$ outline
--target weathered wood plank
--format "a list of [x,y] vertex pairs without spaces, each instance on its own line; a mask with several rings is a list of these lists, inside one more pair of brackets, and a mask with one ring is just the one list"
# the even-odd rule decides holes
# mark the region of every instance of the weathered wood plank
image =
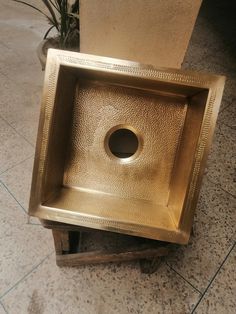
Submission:
[[101,263],[116,262],[127,261],[146,258],[155,258],[167,255],[168,253],[168,247],[158,247],[160,248],[141,249],[135,248],[128,251],[112,252],[99,251],[89,252],[84,252],[72,254],[58,255],[56,256],[57,266],[66,266],[73,267],[82,265],[87,264],[96,264]]

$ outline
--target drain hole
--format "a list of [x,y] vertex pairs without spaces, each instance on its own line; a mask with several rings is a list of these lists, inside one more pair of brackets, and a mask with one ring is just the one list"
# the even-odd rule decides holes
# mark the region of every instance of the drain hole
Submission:
[[136,150],[137,152],[138,146],[139,144],[138,139],[134,132],[128,129],[122,128],[113,132],[110,136],[108,143],[109,148],[113,155],[114,155],[119,158],[128,158],[135,154]]

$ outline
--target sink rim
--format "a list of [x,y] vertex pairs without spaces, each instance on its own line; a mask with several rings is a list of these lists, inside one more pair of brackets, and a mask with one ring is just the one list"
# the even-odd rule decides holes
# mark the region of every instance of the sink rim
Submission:
[[[167,86],[163,93],[170,93],[171,86],[175,86],[180,96],[186,91],[191,94],[191,91],[207,91],[208,94],[196,153],[187,190],[187,197],[185,198],[179,222],[176,226],[175,230],[165,230],[164,228],[160,230],[142,231],[140,226],[132,231],[132,234],[140,236],[146,236],[161,240],[179,243],[187,243],[191,230],[194,210],[196,206],[204,167],[214,129],[222,95],[225,77],[207,74],[203,74],[180,70],[159,68],[155,69],[151,66],[147,66],[132,62],[71,52],[50,49],[48,53],[48,57],[46,69],[38,136],[36,149],[30,201],[29,214],[44,219],[49,219],[62,222],[71,223],[79,225],[83,225],[83,221],[73,218],[73,214],[63,212],[59,209],[53,209],[42,204],[43,189],[43,185],[45,181],[45,171],[47,164],[48,143],[56,92],[59,73],[62,67],[66,68],[98,71],[99,73],[117,75],[119,74],[126,82],[128,76],[134,80],[141,78],[148,82],[157,81],[162,86]],[[109,230],[109,226],[105,224],[101,226],[95,222],[88,222],[87,226],[95,226],[100,229]],[[129,227],[118,226],[112,231],[129,233]],[[130,223],[130,230],[133,228]]]

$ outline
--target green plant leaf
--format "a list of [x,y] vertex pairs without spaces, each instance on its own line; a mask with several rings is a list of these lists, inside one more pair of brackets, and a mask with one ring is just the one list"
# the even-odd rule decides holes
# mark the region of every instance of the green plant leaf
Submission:
[[62,0],[56,0],[56,2],[60,10],[61,10],[61,6]]
[[75,0],[73,5],[72,6],[72,13],[79,13],[79,0]]
[[56,25],[52,25],[47,31],[45,34],[43,39],[45,40],[50,32],[55,26]]
[[56,27],[58,31],[59,29],[59,24],[56,17],[55,12],[54,12],[52,7],[49,1],[47,0],[42,0],[42,1],[48,9],[51,15],[54,22],[55,27]]
[[12,1],[23,4],[32,8],[35,10],[36,10],[42,14],[46,17],[48,18],[48,16],[42,11],[36,7],[24,1],[18,0],[12,0]]
[[75,0],[70,2],[67,0],[41,0],[44,5],[45,5],[46,9],[46,13],[37,7],[23,0],[11,0],[25,5],[37,11],[41,14],[46,17],[50,25],[50,26],[44,36],[44,39],[46,39],[51,30],[55,27],[57,30],[59,36],[61,49],[62,48],[73,46],[76,46],[77,38],[79,38],[80,25],[79,24],[79,0]]
[[75,17],[73,18],[79,19],[80,18],[79,14],[73,13],[68,13],[68,16]]
[[52,0],[49,0],[52,6],[60,13],[60,9],[57,5],[57,2],[53,2]]
[[54,24],[52,19],[46,14],[42,11],[36,7],[24,1],[18,0],[12,0],[12,1],[23,4],[30,7],[39,12],[43,15],[53,24]]

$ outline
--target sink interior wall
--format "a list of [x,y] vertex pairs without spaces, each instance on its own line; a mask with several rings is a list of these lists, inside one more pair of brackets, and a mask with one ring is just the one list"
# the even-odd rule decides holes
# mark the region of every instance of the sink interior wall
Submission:
[[[161,205],[166,205],[168,200],[170,180],[176,152],[183,127],[187,106],[185,99],[156,95],[150,95],[144,92],[125,87],[100,84],[81,80],[77,83],[71,126],[71,132],[65,166],[64,185],[99,191],[122,197],[148,200]],[[108,131],[112,128],[121,125],[131,126],[140,137],[140,151],[135,159],[127,163],[121,158],[111,158],[107,153],[104,142]]]
[[[159,206],[170,206],[174,213],[174,217],[178,222],[181,212],[174,212],[175,204],[183,202],[185,192],[181,185],[177,186],[178,177],[186,166],[182,161],[181,153],[186,146],[187,137],[191,135],[191,122],[196,132],[200,132],[200,123],[194,125],[195,115],[203,115],[204,107],[201,103],[202,97],[192,97],[188,94],[198,94],[199,90],[178,88],[170,95],[162,90],[154,89],[154,83],[152,83],[152,92],[141,89],[122,86],[116,82],[109,84],[97,78],[93,82],[90,78],[83,80],[78,80],[75,73],[67,71],[62,67],[59,79],[52,124],[51,124],[46,173],[43,192],[44,203],[56,196],[63,187],[92,190],[113,195],[117,197],[148,201]],[[110,158],[105,149],[104,142],[107,132],[115,125],[122,125],[127,124],[133,127],[140,136],[142,143],[139,155],[132,162],[124,163]],[[190,162],[186,167],[190,170],[196,144],[193,142],[187,150]],[[190,173],[184,173],[186,181]],[[168,91],[172,89],[169,85]]]

